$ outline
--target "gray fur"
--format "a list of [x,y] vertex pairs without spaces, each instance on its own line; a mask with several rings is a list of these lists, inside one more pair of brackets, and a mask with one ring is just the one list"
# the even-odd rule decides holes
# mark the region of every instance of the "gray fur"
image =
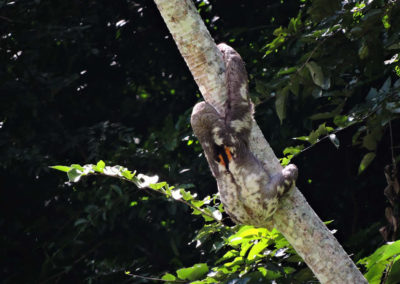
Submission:
[[[262,226],[265,222],[277,209],[280,197],[294,186],[297,175],[297,168],[293,165],[289,165],[278,174],[272,175],[265,170],[260,162],[249,150],[249,139],[253,118],[253,107],[248,95],[247,73],[243,61],[238,53],[226,44],[219,44],[218,47],[222,53],[226,68],[227,100],[225,104],[225,117],[221,116],[210,104],[203,102],[196,104],[192,112],[191,121],[192,127],[202,146],[213,175],[216,179],[222,202],[226,211],[236,223]],[[227,163],[221,163],[221,158],[218,159],[218,155],[223,154],[225,146],[229,148],[232,159],[228,162],[226,154],[224,159]]]

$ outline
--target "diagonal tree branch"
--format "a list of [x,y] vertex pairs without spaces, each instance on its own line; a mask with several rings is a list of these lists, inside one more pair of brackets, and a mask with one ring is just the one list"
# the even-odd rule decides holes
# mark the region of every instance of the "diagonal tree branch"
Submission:
[[[363,276],[335,238],[308,204],[299,190],[295,188],[281,200],[280,207],[273,216],[271,222],[264,226],[269,227],[274,226],[282,233],[308,265],[321,283],[352,283],[368,283]],[[154,0],[166,24],[190,70],[205,100],[211,104],[223,115],[223,105],[226,99],[226,88],[224,78],[224,65],[221,55],[191,0]],[[267,170],[274,173],[283,170],[278,160],[256,123],[254,123],[251,134],[250,147],[253,153],[264,165]]]

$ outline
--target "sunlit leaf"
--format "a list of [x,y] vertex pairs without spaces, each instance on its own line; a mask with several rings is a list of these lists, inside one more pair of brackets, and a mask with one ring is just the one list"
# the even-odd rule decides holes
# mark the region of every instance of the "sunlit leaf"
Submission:
[[61,171],[66,172],[70,171],[71,169],[71,167],[64,166],[60,165],[56,166],[51,166],[50,168]]
[[69,167],[76,169],[77,169],[83,172],[84,171],[84,167],[80,166],[82,165],[77,164],[73,164]]
[[132,173],[131,171],[127,170],[126,170],[122,172],[122,176],[123,176],[129,180],[132,180],[135,175],[135,172]]
[[105,165],[104,161],[101,160],[96,164],[95,171],[102,173],[104,169]]
[[161,279],[165,281],[175,281],[176,279],[177,278],[173,275],[169,273],[166,273]]
[[231,250],[227,252],[215,263],[218,264],[225,261],[238,256],[239,254],[240,253],[236,250]]
[[[149,186],[151,189],[158,190],[164,187],[167,183],[165,182],[160,182],[158,183],[153,183],[149,184]],[[158,176],[157,179],[158,181]]]
[[358,174],[360,174],[366,169],[376,156],[377,155],[373,152],[372,152],[365,154],[361,161],[360,166],[359,164]]
[[82,171],[79,170],[75,168],[73,168],[67,172],[68,177],[69,181],[74,182],[78,182],[80,179],[82,175]]
[[268,240],[266,239],[261,239],[258,243],[253,246],[249,253],[247,257],[248,260],[252,260],[253,259],[268,246]]
[[192,281],[197,280],[204,276],[209,270],[208,265],[205,263],[198,263],[200,264],[195,264],[194,266],[187,268],[183,268],[176,271],[177,273],[177,275],[180,279]]

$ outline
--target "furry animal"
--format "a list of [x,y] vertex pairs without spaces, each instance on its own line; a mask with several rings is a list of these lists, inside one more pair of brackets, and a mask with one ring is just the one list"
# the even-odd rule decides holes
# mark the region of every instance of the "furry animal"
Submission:
[[235,223],[262,226],[269,217],[276,211],[280,197],[294,186],[298,174],[297,167],[292,164],[283,169],[281,173],[273,174],[266,171],[259,160],[249,151],[249,138],[253,120],[253,107],[248,94],[248,79],[244,63],[239,54],[232,48],[225,44],[219,44],[218,47],[222,54],[225,65],[225,70],[227,93],[227,99],[224,106],[225,115],[221,116],[216,109],[206,102],[201,102],[195,105],[191,117],[191,124],[194,132],[202,146],[213,175],[216,179],[220,197],[226,211]]

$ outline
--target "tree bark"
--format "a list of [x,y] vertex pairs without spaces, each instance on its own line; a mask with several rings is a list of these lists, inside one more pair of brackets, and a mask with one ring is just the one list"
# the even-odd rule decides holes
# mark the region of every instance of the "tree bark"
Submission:
[[[368,283],[339,243],[309,205],[299,190],[296,188],[282,198],[278,209],[273,216],[271,222],[264,226],[269,228],[273,226],[281,232],[307,264],[321,283],[355,284]],[[211,104],[223,115],[223,105],[226,99],[226,93],[224,71],[225,67],[220,53],[191,0],[154,0],[166,24],[190,70],[205,100]],[[262,162],[267,171],[274,173],[282,170],[280,163],[258,126],[254,121],[250,141],[250,148],[254,155]]]

